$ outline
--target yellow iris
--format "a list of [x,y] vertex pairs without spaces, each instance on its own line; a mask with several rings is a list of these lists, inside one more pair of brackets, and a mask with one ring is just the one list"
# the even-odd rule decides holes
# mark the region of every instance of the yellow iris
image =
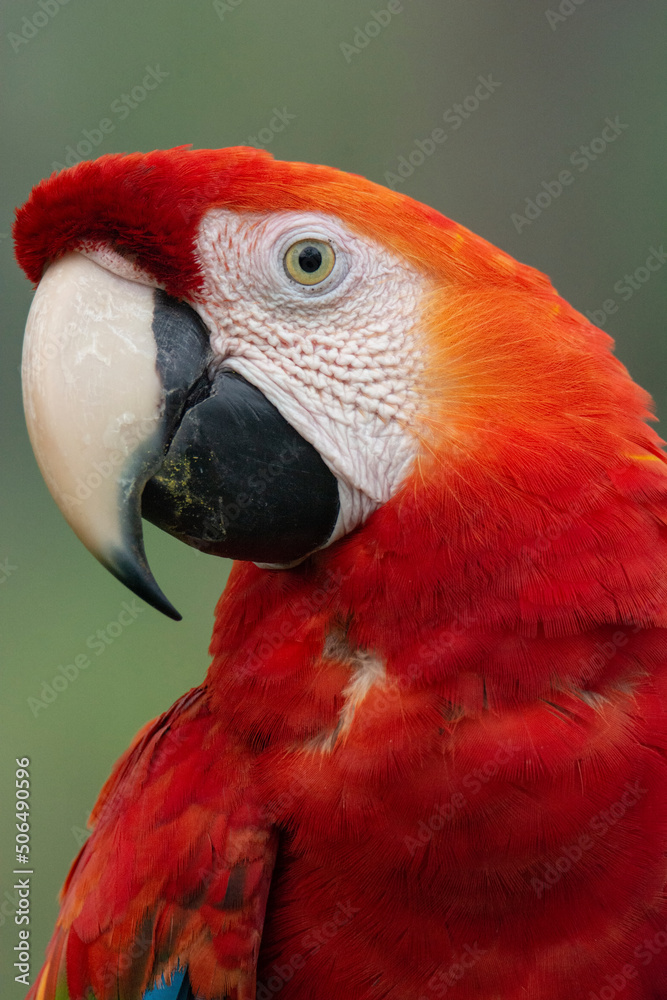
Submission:
[[284,256],[284,266],[289,276],[294,280],[303,285],[315,285],[324,280],[332,272],[335,262],[335,254],[331,245],[323,241],[315,239],[302,239],[291,245]]

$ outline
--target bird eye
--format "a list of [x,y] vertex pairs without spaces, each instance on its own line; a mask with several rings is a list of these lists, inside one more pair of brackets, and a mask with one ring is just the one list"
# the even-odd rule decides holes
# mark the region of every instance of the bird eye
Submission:
[[335,262],[335,253],[329,243],[315,239],[306,239],[294,242],[285,253],[284,265],[288,275],[297,282],[304,285],[315,285],[324,280],[332,272]]

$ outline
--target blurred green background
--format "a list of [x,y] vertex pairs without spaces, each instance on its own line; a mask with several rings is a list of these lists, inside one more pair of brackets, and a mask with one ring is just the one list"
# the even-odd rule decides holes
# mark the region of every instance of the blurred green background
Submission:
[[[214,605],[224,585],[230,564],[192,551],[147,526],[147,549],[156,577],[185,618],[177,625],[147,607],[119,632],[114,623],[130,595],[93,560],[71,533],[47,493],[32,456],[22,416],[19,371],[22,335],[32,289],[13,261],[10,231],[13,209],[80,141],[89,141],[105,117],[114,124],[90,155],[173,146],[219,147],[256,141],[281,158],[327,163],[383,181],[403,163],[399,188],[470,227],[510,253],[548,273],[562,294],[615,336],[620,357],[656,400],[658,412],[667,416],[667,346],[664,325],[667,266],[643,281],[645,259],[667,239],[664,188],[666,86],[664,82],[665,5],[647,0],[435,0],[288,0],[221,0],[181,4],[142,0],[7,0],[1,11],[3,177],[0,212],[2,289],[0,595],[2,677],[0,783],[0,996],[21,996],[25,990],[13,981],[14,758],[31,759],[32,975],[36,975],[56,913],[56,894],[83,836],[86,817],[113,762],[140,726],[204,676]],[[31,702],[81,652],[92,660],[44,709]],[[439,127],[446,139],[409,172],[410,154]],[[162,78],[154,90],[132,94],[149,68]],[[617,122],[613,142],[599,142],[607,117]],[[289,122],[280,132],[268,128],[277,108]],[[487,80],[488,97],[475,106],[479,76]],[[87,643],[100,629],[106,637],[102,653]],[[560,192],[553,182],[567,169],[574,179]]]

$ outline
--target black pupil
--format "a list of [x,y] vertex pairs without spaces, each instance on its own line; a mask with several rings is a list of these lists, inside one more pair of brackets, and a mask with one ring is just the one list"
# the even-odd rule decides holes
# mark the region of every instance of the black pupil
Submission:
[[320,251],[314,246],[306,246],[299,254],[298,260],[301,268],[304,272],[311,274],[318,270],[322,263],[322,256]]

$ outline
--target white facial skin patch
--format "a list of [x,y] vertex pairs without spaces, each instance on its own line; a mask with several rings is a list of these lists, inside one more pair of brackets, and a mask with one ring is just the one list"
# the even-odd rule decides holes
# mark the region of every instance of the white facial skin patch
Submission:
[[[315,447],[338,480],[342,508],[332,541],[353,529],[393,495],[409,471],[419,448],[412,430],[419,405],[418,383],[423,361],[419,330],[421,307],[430,286],[427,278],[380,244],[352,232],[336,217],[314,212],[246,213],[217,209],[206,214],[200,226],[197,245],[204,283],[192,301],[210,330],[213,349],[222,367],[240,374],[262,391],[291,425]],[[330,273],[318,284],[302,284],[289,275],[284,258],[294,243],[310,239],[330,244],[336,257]]]

